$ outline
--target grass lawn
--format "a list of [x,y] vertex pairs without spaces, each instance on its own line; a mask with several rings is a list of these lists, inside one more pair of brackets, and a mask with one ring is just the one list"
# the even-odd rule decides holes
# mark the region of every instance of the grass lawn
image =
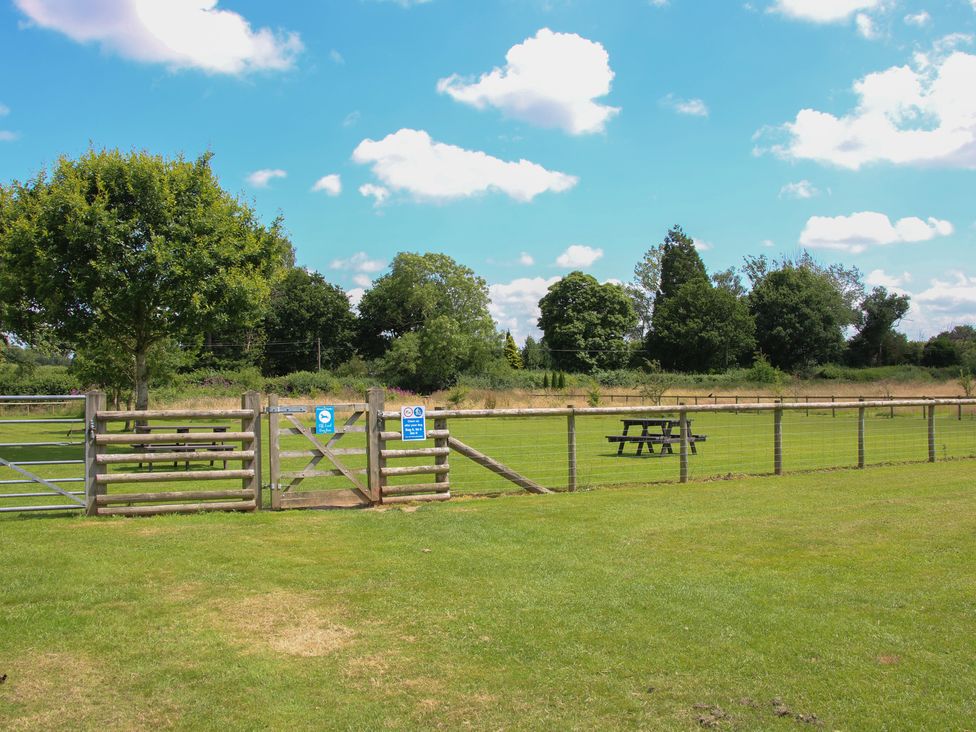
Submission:
[[303,512],[106,519],[44,515],[0,517],[0,676],[0,729],[700,729],[699,719],[720,729],[797,729],[819,722],[826,730],[971,729],[976,725],[976,470],[970,460],[947,463],[618,489],[549,496],[457,501],[406,511]]

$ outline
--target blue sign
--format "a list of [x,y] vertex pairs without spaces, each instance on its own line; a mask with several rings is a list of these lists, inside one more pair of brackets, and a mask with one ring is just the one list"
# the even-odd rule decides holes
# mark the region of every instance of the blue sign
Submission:
[[315,425],[315,434],[335,434],[335,414],[334,407],[330,406],[317,406],[315,413],[316,420]]
[[407,406],[401,408],[401,429],[403,441],[424,441],[426,437],[425,407],[421,406]]

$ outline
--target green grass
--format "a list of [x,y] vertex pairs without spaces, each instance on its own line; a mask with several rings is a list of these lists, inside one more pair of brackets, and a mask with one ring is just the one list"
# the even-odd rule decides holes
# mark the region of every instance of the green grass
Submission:
[[776,717],[770,700],[777,697],[796,714],[816,715],[826,730],[968,729],[976,713],[976,497],[973,462],[955,462],[620,489],[550,496],[450,502],[413,511],[300,512],[122,519],[40,516],[1,517],[0,618],[0,729],[697,729],[700,704],[725,710],[719,729],[797,729],[795,717]]

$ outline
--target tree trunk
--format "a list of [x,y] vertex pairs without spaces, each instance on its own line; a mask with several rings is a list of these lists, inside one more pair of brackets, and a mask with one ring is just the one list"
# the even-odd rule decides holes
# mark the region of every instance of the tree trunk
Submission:
[[149,403],[148,371],[147,357],[147,349],[136,350],[135,357],[135,410],[144,410],[148,409]]

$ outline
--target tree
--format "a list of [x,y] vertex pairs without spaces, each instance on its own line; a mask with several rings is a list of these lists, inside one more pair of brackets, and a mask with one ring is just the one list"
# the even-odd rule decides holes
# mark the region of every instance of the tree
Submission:
[[548,357],[542,345],[531,336],[528,336],[522,349],[521,354],[524,368],[532,370],[537,370],[549,367]]
[[691,237],[687,236],[680,226],[674,226],[667,234],[661,245],[660,279],[654,303],[655,310],[678,291],[678,289],[689,282],[698,281],[709,282],[708,276],[704,265]]
[[634,269],[634,279],[627,287],[627,291],[631,298],[638,318],[638,324],[633,335],[640,340],[651,330],[654,301],[660,282],[660,273],[663,244],[657,244],[646,251]]
[[[501,345],[488,309],[488,284],[471,270],[443,254],[400,253],[394,259],[389,273],[378,279],[364,295],[359,305],[358,336],[360,352],[367,357],[383,357],[383,370],[397,383],[407,388],[427,391],[451,386],[461,373],[481,368],[501,356]],[[398,347],[396,342],[408,335],[412,337]],[[436,350],[439,346],[445,350],[439,354]]]
[[724,289],[732,294],[736,297],[742,297],[746,294],[746,290],[743,284],[741,275],[734,266],[729,268],[712,274],[711,281],[716,288]]
[[44,170],[27,183],[14,182],[0,194],[0,302],[4,321],[26,342],[45,325],[70,344],[109,341],[133,356],[136,409],[147,409],[149,393],[149,354],[155,345],[168,341],[197,345],[205,332],[225,328],[260,317],[281,263],[292,251],[277,219],[269,228],[259,223],[253,211],[221,189],[206,154],[195,160],[167,159],[142,152],[122,153],[116,150],[89,151],[76,161],[62,156],[50,177]]
[[318,366],[320,346],[322,367],[329,369],[337,367],[352,357],[356,323],[348,299],[342,289],[327,282],[321,274],[302,268],[291,268],[273,288],[264,329],[267,342],[263,357],[264,371],[270,375],[281,375],[296,371],[315,371]]
[[924,347],[922,361],[922,365],[930,367],[945,367],[958,365],[961,359],[957,343],[946,334],[941,334],[927,341]]
[[611,283],[601,284],[592,276],[575,271],[550,286],[547,293],[539,302],[541,313],[538,324],[544,335],[544,343],[549,351],[554,367],[562,370],[588,372],[598,368],[615,368],[627,360],[629,350],[624,336],[636,326],[637,317],[630,299],[622,286]]
[[706,281],[695,280],[682,286],[655,311],[655,320],[661,328],[655,332],[656,352],[663,368],[680,371],[703,372],[719,371],[744,362],[751,356],[755,348],[755,325],[745,301],[726,289],[713,287]]
[[506,338],[504,350],[505,358],[509,365],[516,370],[524,369],[524,365],[521,354],[512,336],[510,331],[506,331]]
[[754,286],[749,296],[749,307],[755,319],[757,345],[775,367],[788,371],[837,360],[842,352],[844,344],[843,329],[850,321],[850,310],[828,276],[807,267],[797,267],[787,264],[781,268],[767,273]]
[[854,365],[867,366],[888,365],[896,362],[895,357],[904,350],[893,328],[908,312],[910,304],[910,297],[889,292],[883,287],[877,287],[861,302],[858,332],[848,344],[849,361]]

